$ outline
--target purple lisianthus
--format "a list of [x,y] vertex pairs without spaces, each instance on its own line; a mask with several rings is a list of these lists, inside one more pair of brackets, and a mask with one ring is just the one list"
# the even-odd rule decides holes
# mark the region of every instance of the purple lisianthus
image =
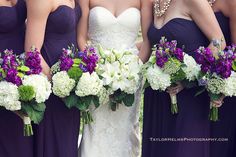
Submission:
[[41,62],[40,53],[36,50],[38,49],[35,49],[31,51],[26,53],[26,56],[25,65],[29,67],[30,69],[31,70],[27,73],[28,75],[33,74],[40,74],[42,71]]
[[87,67],[83,64],[81,63],[79,66],[80,69],[84,72],[88,72],[88,71]]
[[198,81],[198,85],[201,86],[206,86],[208,82],[206,79],[199,79]]

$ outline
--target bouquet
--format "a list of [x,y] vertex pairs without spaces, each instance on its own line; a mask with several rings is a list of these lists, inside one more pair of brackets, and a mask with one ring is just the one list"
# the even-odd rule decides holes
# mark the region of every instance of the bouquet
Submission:
[[95,71],[96,65],[97,67],[98,57],[94,48],[92,47],[88,47],[82,52],[78,52],[73,46],[63,50],[62,54],[59,60],[52,68],[53,77],[52,78],[53,85],[52,89],[54,94],[64,100],[65,104],[68,108],[77,107],[82,113],[82,118],[85,125],[93,121],[92,117],[89,111],[90,104],[94,104],[96,108],[99,107],[99,94],[103,87],[102,82],[99,77]]
[[141,82],[140,78],[140,74],[142,63],[138,56],[133,52],[138,50],[136,50],[131,49],[123,50],[107,49],[103,49],[100,45],[98,48],[100,58],[97,69],[96,70],[98,74],[102,79],[103,83],[103,85],[106,89],[107,93],[109,96],[109,103],[112,110],[114,111],[118,108],[118,104],[123,104],[128,107],[132,106],[134,102],[134,100],[135,94],[139,87]]
[[[183,50],[179,48],[177,48],[177,41],[174,40],[170,42],[168,42],[166,38],[162,37],[159,43],[154,46],[152,50],[152,54],[148,62],[143,66],[144,75],[147,79],[147,83],[150,85],[153,90],[158,90],[165,91],[168,87],[172,86],[176,86],[177,83],[180,82],[184,83],[186,86],[190,86],[191,83],[197,79],[197,77],[200,71],[200,66],[195,62],[194,58],[183,52]],[[177,97],[176,95],[170,95],[171,99],[171,110],[172,114],[177,114],[178,112]]]
[[18,56],[14,55],[12,51],[6,50],[1,58],[0,71],[0,106],[4,107],[8,110],[13,111],[19,115],[23,119],[24,123],[24,136],[30,136],[34,134],[32,129],[31,122],[32,120],[35,124],[39,124],[43,118],[44,112],[46,108],[44,102],[49,98],[51,91],[51,85],[46,76],[41,73],[42,69],[40,65],[40,58],[39,53],[36,49],[32,49],[32,51],[25,54]]
[[196,60],[199,65],[200,63],[201,69],[201,73],[198,78],[199,86],[204,86],[208,93],[211,100],[210,107],[210,114],[209,116],[211,121],[216,121],[219,119],[218,116],[218,107],[215,106],[212,101],[216,101],[220,99],[225,96],[236,96],[236,73],[232,71],[233,60],[235,59],[235,54],[230,47],[228,50],[223,51],[220,49],[220,45],[218,41],[213,41],[214,46],[216,46],[218,50],[218,54],[214,54],[209,48],[200,47],[197,51],[196,49]]

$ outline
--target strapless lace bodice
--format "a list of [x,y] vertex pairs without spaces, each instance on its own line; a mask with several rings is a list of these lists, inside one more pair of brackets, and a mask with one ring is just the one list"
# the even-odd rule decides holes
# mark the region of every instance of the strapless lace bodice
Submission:
[[135,46],[135,42],[137,37],[140,26],[140,12],[138,9],[134,8],[129,8],[122,12],[119,16],[115,17],[110,11],[103,7],[95,7],[90,10],[89,21],[89,38],[92,43],[96,45],[100,44],[102,47],[107,48],[113,48],[118,49],[122,48],[124,49],[128,48],[132,48]]

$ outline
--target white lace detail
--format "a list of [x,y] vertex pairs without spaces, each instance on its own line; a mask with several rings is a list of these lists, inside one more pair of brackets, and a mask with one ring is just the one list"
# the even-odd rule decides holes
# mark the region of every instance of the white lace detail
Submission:
[[[114,112],[110,109],[108,104],[103,104],[97,109],[92,111],[92,115],[94,119],[94,123],[93,123],[84,127],[83,138],[81,146],[81,157],[138,157],[140,154],[140,145],[139,122],[139,109],[140,105],[141,89],[136,94],[135,104],[131,107],[125,107],[124,105],[120,105],[118,109]],[[135,43],[140,26],[140,11],[135,8],[130,8],[121,13],[118,17],[115,17],[110,11],[105,8],[101,7],[96,7],[90,10],[89,21],[89,37],[92,44],[96,45],[100,44],[102,47],[107,48],[124,49],[135,48]]]

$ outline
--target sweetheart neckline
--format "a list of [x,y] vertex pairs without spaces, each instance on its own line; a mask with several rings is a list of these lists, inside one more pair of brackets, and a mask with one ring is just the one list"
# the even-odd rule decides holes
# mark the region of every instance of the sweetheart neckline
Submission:
[[70,10],[75,10],[76,8],[76,6],[73,8],[67,5],[59,5],[55,10],[50,13],[50,14],[54,14],[55,13],[59,10],[64,7],[67,8],[72,9]]
[[182,20],[188,22],[193,23],[194,21],[188,19],[177,17],[175,18],[173,18],[167,22],[161,27],[159,28],[155,26],[154,22],[153,21],[153,26],[156,30],[160,30],[165,28],[168,24],[176,20]]
[[92,8],[91,7],[90,12],[97,8],[100,8],[105,10],[116,19],[118,19],[124,14],[128,11],[132,9],[137,10],[140,14],[140,10],[135,7],[130,7],[124,10],[117,16],[116,16],[108,9],[104,7],[100,6],[96,6]]

